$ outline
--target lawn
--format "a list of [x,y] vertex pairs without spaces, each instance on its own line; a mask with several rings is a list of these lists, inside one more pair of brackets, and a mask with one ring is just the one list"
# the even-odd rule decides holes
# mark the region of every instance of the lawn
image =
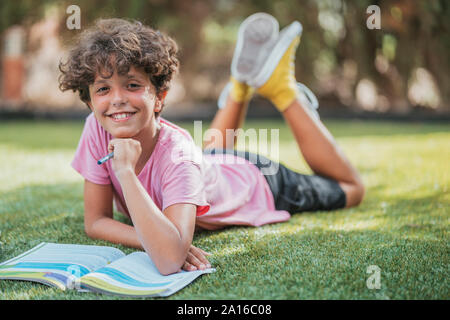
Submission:
[[[367,188],[366,198],[360,207],[338,211],[294,214],[288,222],[256,228],[235,227],[213,232],[206,231],[196,234],[193,244],[212,253],[210,260],[218,272],[203,276],[167,299],[449,299],[449,239],[450,195],[449,191],[450,127],[446,124],[430,124],[354,121],[324,121],[341,147],[360,171]],[[49,242],[112,245],[108,243],[89,239],[83,231],[83,179],[69,166],[84,124],[77,122],[22,122],[0,122],[0,261],[6,260],[44,241]],[[0,299],[123,299],[116,297],[90,293],[64,292],[43,285],[26,282],[1,280],[0,285]],[[267,121],[248,121],[245,128],[280,128],[280,159],[289,167],[309,173],[290,133],[281,120]],[[369,289],[366,282],[372,274],[366,272],[371,265],[379,266],[380,289]],[[181,124],[193,133],[192,122]],[[116,246],[129,254],[134,249]],[[117,220],[128,221],[116,213]],[[252,145],[249,149],[256,152],[256,146]]]

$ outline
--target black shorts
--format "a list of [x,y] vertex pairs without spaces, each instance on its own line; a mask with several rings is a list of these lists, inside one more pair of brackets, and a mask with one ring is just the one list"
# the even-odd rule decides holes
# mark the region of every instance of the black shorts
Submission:
[[291,170],[281,164],[271,160],[263,156],[248,152],[229,149],[207,149],[203,151],[206,154],[232,154],[246,159],[258,167],[263,174],[267,181],[274,197],[276,210],[285,210],[292,214],[307,211],[334,210],[344,208],[346,203],[346,195],[338,183],[334,180],[317,175],[304,175]]

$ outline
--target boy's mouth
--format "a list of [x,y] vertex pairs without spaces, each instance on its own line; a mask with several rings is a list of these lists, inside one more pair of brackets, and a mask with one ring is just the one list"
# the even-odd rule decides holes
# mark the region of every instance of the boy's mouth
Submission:
[[115,122],[120,122],[125,121],[131,118],[135,113],[136,112],[123,112],[119,113],[115,113],[110,115],[107,115]]

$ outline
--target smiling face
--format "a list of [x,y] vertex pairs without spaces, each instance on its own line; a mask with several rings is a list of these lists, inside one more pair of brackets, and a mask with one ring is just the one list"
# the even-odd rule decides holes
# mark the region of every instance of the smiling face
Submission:
[[147,74],[143,70],[131,66],[127,74],[121,76],[116,72],[109,78],[104,78],[98,73],[95,78],[94,83],[89,86],[89,92],[91,99],[88,103],[96,118],[105,130],[109,132],[114,138],[137,138],[144,135],[152,133],[156,125],[155,112],[160,112],[164,96],[158,97],[156,94],[156,90],[150,81]]

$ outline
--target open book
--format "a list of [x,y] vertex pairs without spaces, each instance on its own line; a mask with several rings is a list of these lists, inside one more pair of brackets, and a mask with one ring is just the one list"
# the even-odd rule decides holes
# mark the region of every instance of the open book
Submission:
[[117,248],[102,246],[46,243],[44,242],[24,253],[0,264],[0,279],[11,279],[37,282],[56,287],[63,290],[72,289],[132,297],[168,296],[183,288],[202,274],[214,272],[213,268],[188,272],[184,271],[165,276],[161,275],[154,264],[145,252],[136,252],[126,255]]

